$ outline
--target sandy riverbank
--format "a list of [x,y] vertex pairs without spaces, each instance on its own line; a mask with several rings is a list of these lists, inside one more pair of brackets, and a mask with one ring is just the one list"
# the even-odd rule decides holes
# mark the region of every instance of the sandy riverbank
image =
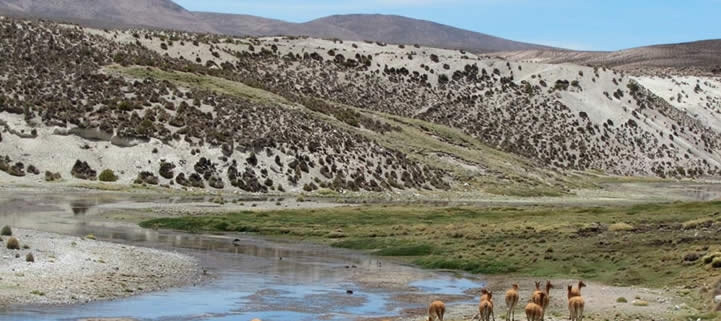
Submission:
[[[0,249],[0,305],[37,304],[72,304],[126,297],[131,295],[201,282],[202,271],[196,260],[188,256],[180,254],[105,242],[71,236],[20,229],[13,229],[13,235],[20,240],[21,247],[27,245],[30,249],[8,250],[5,245],[9,237],[3,236],[3,245]],[[33,254],[35,262],[26,262],[26,256],[29,252]]]
[[[586,281],[587,286],[582,290],[586,305],[584,320],[673,320],[682,315],[699,312],[686,304],[683,299],[684,293],[683,289],[653,289],[634,287],[621,287],[605,285],[600,283]],[[514,279],[507,276],[486,276],[487,287],[494,293],[495,307],[494,311],[498,319],[504,319],[507,307],[504,302],[504,296],[509,284],[516,281],[521,287],[519,291],[520,299],[515,311],[515,320],[526,320],[524,309],[534,289],[533,283],[534,279],[526,278]],[[450,296],[428,296],[401,298],[409,303],[422,304],[439,299],[447,302],[446,320],[471,320],[478,315],[478,304],[453,304],[457,298]],[[551,302],[546,315],[546,320],[551,321],[568,320],[568,315],[566,285],[573,284],[578,280],[554,279],[552,283],[555,287],[551,292]],[[403,310],[402,316],[393,320],[404,321],[420,320],[426,314],[425,308]],[[480,296],[480,289],[468,290],[466,294],[476,294],[476,298]],[[624,298],[627,302],[618,302],[619,298]]]

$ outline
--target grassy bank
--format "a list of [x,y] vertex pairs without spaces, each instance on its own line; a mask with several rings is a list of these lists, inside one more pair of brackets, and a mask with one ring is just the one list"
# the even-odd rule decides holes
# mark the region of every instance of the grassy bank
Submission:
[[154,219],[141,223],[142,227],[175,229],[196,232],[253,232],[265,235],[314,241],[338,247],[365,250],[380,255],[395,256],[423,267],[460,270],[476,273],[497,274],[515,273],[525,276],[583,278],[615,285],[637,285],[651,287],[679,285],[697,286],[721,276],[721,269],[715,269],[699,260],[692,263],[684,262],[685,255],[721,252],[721,233],[716,232],[721,226],[721,202],[699,202],[628,206],[624,207],[537,207],[512,208],[372,207],[246,212],[215,216]]

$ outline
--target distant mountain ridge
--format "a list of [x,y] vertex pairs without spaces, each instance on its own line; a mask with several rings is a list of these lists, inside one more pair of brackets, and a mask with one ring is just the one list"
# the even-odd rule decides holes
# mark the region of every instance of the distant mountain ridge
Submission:
[[568,63],[606,67],[643,73],[652,72],[664,72],[668,69],[694,74],[699,73],[716,75],[721,74],[721,40],[708,40],[684,43],[655,45],[610,52],[589,52],[568,50],[510,40],[428,21],[393,15],[366,14],[335,15],[300,23],[296,23],[249,15],[189,11],[171,0],[0,0],[0,15],[48,19],[104,28],[133,27],[257,37],[285,35],[318,38],[363,41],[374,41],[396,44],[416,44],[431,47],[470,51],[476,53],[490,53],[508,60],[550,63]]
[[34,0],[0,0],[0,14],[16,16],[40,18],[70,22],[97,27],[140,27],[159,28],[195,32],[216,32],[213,28],[201,20],[196,18],[192,13],[170,0]]
[[346,40],[369,40],[401,44],[417,44],[432,47],[451,49],[463,49],[476,52],[486,52],[520,50],[543,50],[558,49],[551,47],[514,41],[476,32],[461,29],[433,22],[394,15],[366,14],[335,15],[318,19],[303,23],[293,23],[253,16],[195,12],[196,16],[222,33],[238,35],[261,36],[286,35],[309,36],[317,38],[336,38]]
[[145,27],[178,30],[182,31],[215,33],[239,36],[267,36],[284,35],[307,36],[318,38],[335,38],[345,40],[368,40],[402,44],[417,44],[427,46],[452,49],[463,49],[476,52],[485,52],[527,50],[545,50],[554,48],[539,45],[519,42],[427,21],[398,16],[371,14],[336,15],[302,23],[294,23],[248,15],[192,12],[169,0],[0,0],[0,14],[25,17],[33,17],[73,22],[96,27]]
[[708,74],[721,75],[721,39],[671,44],[655,45],[610,52],[593,52],[546,50],[531,50],[495,53],[500,57],[515,61],[531,61],[539,63],[571,63],[581,65],[601,66],[621,70],[644,73],[656,71],[661,72],[669,68],[691,74]]

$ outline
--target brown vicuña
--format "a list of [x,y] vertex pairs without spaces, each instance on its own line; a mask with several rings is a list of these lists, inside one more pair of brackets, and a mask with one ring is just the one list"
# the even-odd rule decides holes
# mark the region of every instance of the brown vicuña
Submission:
[[568,299],[568,304],[570,316],[570,321],[582,321],[584,312],[585,302],[582,296],[576,296]]
[[494,321],[495,319],[493,308],[494,304],[493,303],[492,292],[487,290],[488,289],[483,289],[481,298],[479,306],[480,321],[490,321],[492,317]]
[[507,308],[506,320],[514,321],[515,316],[515,308],[519,300],[519,294],[518,292],[519,288],[518,284],[512,284],[512,288],[507,291],[505,297],[505,301]]
[[[540,282],[536,282],[536,290],[532,297],[532,302],[538,304],[544,309],[541,320],[545,319],[545,311],[550,303],[550,291],[553,287],[552,283],[548,279],[547,281],[545,291],[540,291]],[[542,297],[541,294],[545,294]]]
[[[528,321],[538,321],[542,320],[544,312],[542,305],[532,301],[527,304],[525,308],[526,315]],[[545,293],[541,291],[538,296],[539,301],[541,302],[545,299],[546,295]],[[535,292],[534,295],[535,298]]]
[[586,287],[586,285],[583,281],[579,281],[578,283],[578,287],[576,288],[571,288],[571,289],[568,294],[568,297],[569,299],[573,297],[581,296],[581,289],[584,287]]
[[440,301],[433,301],[430,305],[428,311],[428,321],[435,321],[433,320],[443,321],[443,319],[445,312],[446,308],[444,303]]
[[481,291],[481,295],[479,303],[490,299],[489,296],[492,296],[491,292],[485,288],[484,287]]

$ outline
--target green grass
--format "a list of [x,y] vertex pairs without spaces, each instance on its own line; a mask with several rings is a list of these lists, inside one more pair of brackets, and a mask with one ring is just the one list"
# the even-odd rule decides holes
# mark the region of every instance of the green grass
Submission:
[[176,85],[191,88],[214,91],[218,93],[247,98],[254,102],[265,103],[291,104],[285,98],[267,91],[249,86],[242,83],[229,80],[223,78],[176,71],[172,72],[164,71],[159,69],[134,66],[135,67],[124,67],[117,65],[106,67],[107,70],[131,77],[140,79],[151,78],[158,80],[166,80]]
[[[653,287],[676,285],[701,284],[721,275],[721,269],[714,269],[700,261],[696,264],[684,265],[682,261],[685,254],[698,252],[708,245],[708,253],[721,252],[721,235],[682,228],[684,222],[712,217],[721,210],[721,202],[651,204],[611,207],[499,207],[495,208],[445,207],[377,206],[306,210],[247,211],[220,215],[154,219],[140,223],[142,227],[175,229],[196,232],[252,232],[285,239],[302,239],[338,247],[361,250],[384,256],[395,256],[404,261],[428,268],[447,269],[490,274],[516,274],[524,276],[578,278],[595,280],[614,285],[635,285]],[[634,229],[607,229],[618,223],[632,225]],[[605,228],[595,232],[591,227],[600,222]]]
[[431,245],[423,244],[416,245],[410,245],[406,246],[390,247],[379,250],[374,254],[381,256],[399,256],[397,257],[406,256],[422,256],[429,255],[433,252],[433,248]]

